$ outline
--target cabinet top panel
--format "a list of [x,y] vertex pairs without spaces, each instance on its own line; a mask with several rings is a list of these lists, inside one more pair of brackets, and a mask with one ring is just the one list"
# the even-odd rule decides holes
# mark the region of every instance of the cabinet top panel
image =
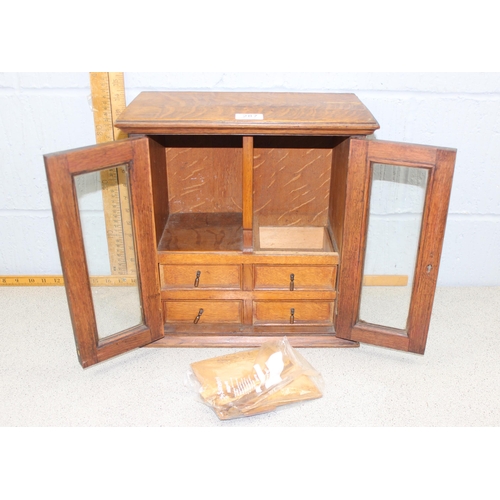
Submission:
[[265,135],[269,134],[290,135],[369,135],[380,126],[370,112],[354,94],[319,93],[222,92],[155,92],[141,92],[118,118],[115,125],[127,133],[154,134],[248,134]]

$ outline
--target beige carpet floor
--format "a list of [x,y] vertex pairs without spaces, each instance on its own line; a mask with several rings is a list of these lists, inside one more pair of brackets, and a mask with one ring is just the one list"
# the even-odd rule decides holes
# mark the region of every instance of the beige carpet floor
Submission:
[[59,287],[29,288],[0,287],[0,426],[23,427],[111,426],[142,427],[400,427],[495,427],[500,425],[500,287],[482,288],[438,288],[425,356],[421,356],[365,345],[355,349],[301,349],[301,353],[323,375],[326,393],[321,399],[302,403],[263,415],[221,422],[209,408],[196,401],[184,385],[184,377],[190,363],[233,351],[229,349],[139,349],[85,370],[78,364],[64,289]]

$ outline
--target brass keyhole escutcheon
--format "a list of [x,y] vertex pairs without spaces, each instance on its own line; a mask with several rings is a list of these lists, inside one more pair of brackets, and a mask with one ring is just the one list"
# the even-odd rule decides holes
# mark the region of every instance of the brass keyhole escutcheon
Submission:
[[294,273],[290,274],[290,291],[293,291],[294,289],[294,274],[292,274]]
[[194,283],[194,287],[198,287],[199,285],[199,280],[201,275],[201,271],[197,271],[196,273],[196,277]]
[[290,310],[290,324],[293,324],[294,322],[294,316],[295,310],[296,309],[292,308]]
[[194,324],[197,324],[199,322],[200,318],[204,311],[202,308],[200,308],[198,314],[194,320]]

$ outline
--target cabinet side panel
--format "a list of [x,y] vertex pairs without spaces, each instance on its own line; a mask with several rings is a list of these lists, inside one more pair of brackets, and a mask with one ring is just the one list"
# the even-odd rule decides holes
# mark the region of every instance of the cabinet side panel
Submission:
[[153,197],[153,204],[155,228],[156,236],[155,234],[156,244],[158,245],[169,216],[168,188],[165,150],[163,145],[159,143],[156,139],[150,137],[149,144],[150,151],[151,174]]
[[138,141],[134,144],[133,167],[130,174],[131,197],[134,216],[133,221],[139,267],[139,276],[145,324],[150,330],[150,341],[154,341],[163,336],[160,295],[160,283],[157,264],[157,250],[155,230],[155,214],[153,214],[153,187],[150,175],[150,142]]
[[338,295],[338,313],[335,324],[337,335],[342,338],[351,339],[352,333],[352,327],[356,322],[361,286],[362,268],[360,264],[365,243],[365,235],[362,230],[365,226],[366,211],[365,207],[368,199],[369,179],[367,172],[368,167],[367,158],[368,146],[366,141],[362,140],[350,139],[345,143],[348,148],[349,164],[346,181],[345,212],[341,239],[342,243],[342,248],[340,260],[338,285],[337,289]]
[[329,220],[334,239],[337,245],[339,253],[342,253],[344,224],[346,203],[346,193],[347,177],[349,157],[349,140],[344,140],[333,149],[332,156],[332,165],[330,191],[329,214]]

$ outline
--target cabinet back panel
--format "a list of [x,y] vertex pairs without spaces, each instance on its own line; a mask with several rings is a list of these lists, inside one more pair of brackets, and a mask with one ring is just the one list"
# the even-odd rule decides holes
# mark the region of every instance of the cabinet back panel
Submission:
[[165,139],[168,183],[168,193],[170,213],[179,213],[242,212],[242,137],[200,136],[184,136],[174,137],[170,136]]
[[254,145],[254,213],[260,219],[275,225],[326,226],[328,217],[332,154],[332,149],[338,139],[329,137],[256,137]]

